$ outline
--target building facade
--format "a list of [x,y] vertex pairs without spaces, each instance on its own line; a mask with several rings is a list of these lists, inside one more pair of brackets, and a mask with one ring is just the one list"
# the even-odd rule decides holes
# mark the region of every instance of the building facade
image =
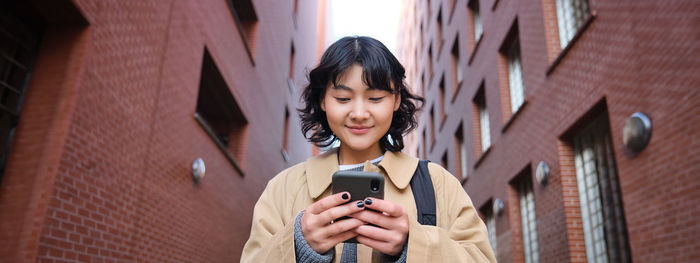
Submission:
[[317,38],[319,10],[319,1],[213,0],[124,1],[64,0],[55,1],[33,0],[29,1],[5,1],[0,6],[2,16],[0,72],[1,106],[0,127],[3,143],[0,201],[0,262],[237,262],[250,230],[253,206],[269,179],[283,169],[310,156],[312,147],[301,137],[296,111],[306,69],[315,63],[320,49]]
[[[500,262],[691,262],[700,257],[700,226],[697,222],[700,197],[700,157],[698,153],[700,120],[700,41],[700,3],[696,1],[502,0],[414,0],[405,2],[400,31],[400,57],[407,69],[408,82],[416,92],[426,97],[418,130],[412,134],[407,151],[445,166],[460,179],[486,223],[491,243]],[[624,136],[627,122],[636,111],[651,119],[651,138],[645,147],[626,146]]]

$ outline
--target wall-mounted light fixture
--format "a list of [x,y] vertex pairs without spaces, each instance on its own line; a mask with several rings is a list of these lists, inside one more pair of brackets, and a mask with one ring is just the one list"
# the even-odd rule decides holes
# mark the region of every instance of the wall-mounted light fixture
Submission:
[[195,183],[199,183],[201,179],[205,176],[206,169],[205,168],[205,164],[202,158],[197,158],[197,159],[193,161],[192,168],[192,173],[193,179]]
[[626,148],[635,153],[641,152],[648,144],[650,140],[652,131],[652,124],[650,118],[645,114],[641,112],[635,112],[628,118],[624,126],[623,131],[623,143]]
[[284,161],[287,162],[289,162],[289,157],[287,151],[285,149],[281,149],[280,152]]
[[549,177],[550,169],[547,163],[543,161],[542,161],[538,163],[535,174],[537,180],[540,185],[546,185]]
[[503,201],[499,198],[496,198],[495,200],[494,198],[492,210],[493,212],[496,216],[500,216],[502,213],[504,209],[504,205]]

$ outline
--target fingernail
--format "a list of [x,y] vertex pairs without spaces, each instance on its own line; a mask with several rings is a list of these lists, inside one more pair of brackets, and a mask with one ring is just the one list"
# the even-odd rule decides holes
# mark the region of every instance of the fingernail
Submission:
[[342,199],[346,200],[350,198],[349,197],[347,193],[343,193],[342,197],[341,195]]
[[364,200],[364,203],[367,205],[371,205],[372,204],[372,200],[369,198],[368,198]]
[[362,201],[358,201],[356,204],[358,208],[363,208],[364,206],[364,202]]

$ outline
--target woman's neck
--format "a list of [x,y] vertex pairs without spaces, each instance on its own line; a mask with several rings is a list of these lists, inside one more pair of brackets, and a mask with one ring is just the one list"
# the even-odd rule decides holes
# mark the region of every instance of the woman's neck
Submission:
[[344,165],[361,163],[367,160],[371,160],[379,157],[383,155],[383,153],[380,148],[378,144],[372,146],[364,150],[359,151],[351,149],[348,147],[343,147],[342,142],[340,148],[338,152],[338,162],[340,165]]

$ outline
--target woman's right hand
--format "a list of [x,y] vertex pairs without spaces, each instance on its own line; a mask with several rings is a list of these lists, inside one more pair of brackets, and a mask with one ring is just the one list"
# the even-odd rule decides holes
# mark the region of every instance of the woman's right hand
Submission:
[[353,230],[359,226],[366,224],[362,221],[354,218],[349,218],[331,223],[334,220],[364,210],[364,205],[363,201],[351,202],[347,204],[341,205],[351,199],[350,194],[346,192],[342,192],[324,198],[310,205],[302,216],[301,221],[301,229],[305,239],[312,249],[318,253],[323,254],[334,247],[339,243],[356,236]]

